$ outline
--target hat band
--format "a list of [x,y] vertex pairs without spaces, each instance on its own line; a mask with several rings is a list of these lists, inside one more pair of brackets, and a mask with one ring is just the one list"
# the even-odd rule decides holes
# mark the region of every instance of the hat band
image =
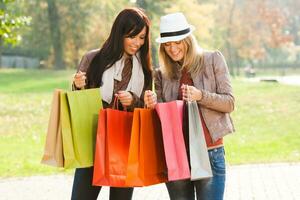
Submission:
[[165,37],[176,36],[185,34],[190,32],[190,28],[185,29],[180,31],[173,32],[169,32],[161,33],[160,35],[161,37]]

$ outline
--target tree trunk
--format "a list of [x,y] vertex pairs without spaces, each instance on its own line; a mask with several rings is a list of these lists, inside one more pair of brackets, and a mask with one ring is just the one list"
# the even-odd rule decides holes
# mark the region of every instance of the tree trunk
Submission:
[[230,67],[229,65],[230,74],[233,76],[235,76],[234,70],[234,66],[233,66],[235,62],[234,63],[234,58],[232,50],[232,47],[230,43],[230,39],[232,35],[232,25],[233,17],[235,9],[236,3],[235,5],[235,0],[233,0],[230,10],[229,15],[227,27],[226,40],[226,47],[228,54],[229,61]]
[[47,0],[48,6],[48,16],[50,28],[52,43],[53,48],[54,52],[54,63],[55,69],[63,69],[65,68],[63,58],[63,50],[61,38],[61,33],[60,28],[59,17],[56,5],[55,0]]
[[[158,67],[158,62],[157,53],[158,49],[157,51],[157,46],[155,45],[157,45],[153,40],[149,41],[151,42],[151,45],[152,49],[151,47],[152,62],[153,62],[152,64],[156,67]],[[147,4],[146,0],[136,0],[136,6],[141,8],[145,10],[147,12],[153,14],[151,10],[151,8],[148,8],[148,4]]]
[[147,8],[146,1],[144,0],[136,0],[136,4],[137,6],[146,10],[147,10]]
[[0,68],[2,68],[2,46],[3,42],[0,36]]
[[240,71],[241,68],[240,63],[240,59],[238,54],[236,50],[234,53],[235,55],[235,59],[236,73],[237,76],[240,76],[241,72]]

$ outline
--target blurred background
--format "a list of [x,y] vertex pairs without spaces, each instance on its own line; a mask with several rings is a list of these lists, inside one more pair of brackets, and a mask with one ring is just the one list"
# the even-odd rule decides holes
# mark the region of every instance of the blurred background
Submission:
[[100,48],[110,31],[112,23],[118,13],[125,7],[136,6],[144,8],[152,23],[152,47],[153,65],[158,68],[157,50],[158,46],[154,41],[159,33],[159,17],[165,14],[177,11],[183,12],[196,29],[194,33],[201,47],[212,50],[217,49],[224,53],[232,78],[234,92],[236,99],[236,107],[232,115],[236,128],[236,133],[225,138],[226,158],[230,165],[253,163],[288,162],[300,162],[300,86],[300,0],[157,0],[0,0],[0,163],[0,177],[19,176],[65,172],[65,170],[41,165],[40,161],[43,151],[53,90],[59,88],[69,90],[72,77],[83,54],[91,49]]
[[201,46],[208,49],[219,49],[226,57],[232,75],[240,75],[246,67],[251,67],[258,71],[265,70],[274,70],[283,74],[291,70],[299,71],[300,63],[300,2],[296,0],[193,0],[186,1],[182,0],[88,0],[82,1],[78,0],[1,0],[1,20],[0,43],[1,67],[18,68],[41,68],[66,69],[75,68],[84,53],[90,49],[99,48],[107,37],[114,19],[120,10],[129,6],[138,6],[144,8],[152,22],[152,44],[154,65],[158,67],[157,56],[157,45],[153,42],[159,33],[159,19],[161,15],[176,11],[181,11],[186,15],[190,23],[196,26],[195,34]]

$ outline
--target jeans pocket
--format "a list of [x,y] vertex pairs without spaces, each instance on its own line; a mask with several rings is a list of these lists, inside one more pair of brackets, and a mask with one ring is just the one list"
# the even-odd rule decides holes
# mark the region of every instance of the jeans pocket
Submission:
[[210,161],[212,169],[213,175],[224,176],[225,176],[226,172],[225,159],[224,155],[224,151],[221,149],[219,149],[216,151],[213,150],[210,154]]

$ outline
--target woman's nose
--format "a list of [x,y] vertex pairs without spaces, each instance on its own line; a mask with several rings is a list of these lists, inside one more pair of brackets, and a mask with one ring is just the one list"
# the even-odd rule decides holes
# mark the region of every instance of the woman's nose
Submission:
[[139,46],[141,43],[139,39],[137,38],[135,38],[133,42],[134,42],[135,45]]
[[177,46],[173,44],[170,45],[170,50],[172,51],[176,51],[177,50]]

